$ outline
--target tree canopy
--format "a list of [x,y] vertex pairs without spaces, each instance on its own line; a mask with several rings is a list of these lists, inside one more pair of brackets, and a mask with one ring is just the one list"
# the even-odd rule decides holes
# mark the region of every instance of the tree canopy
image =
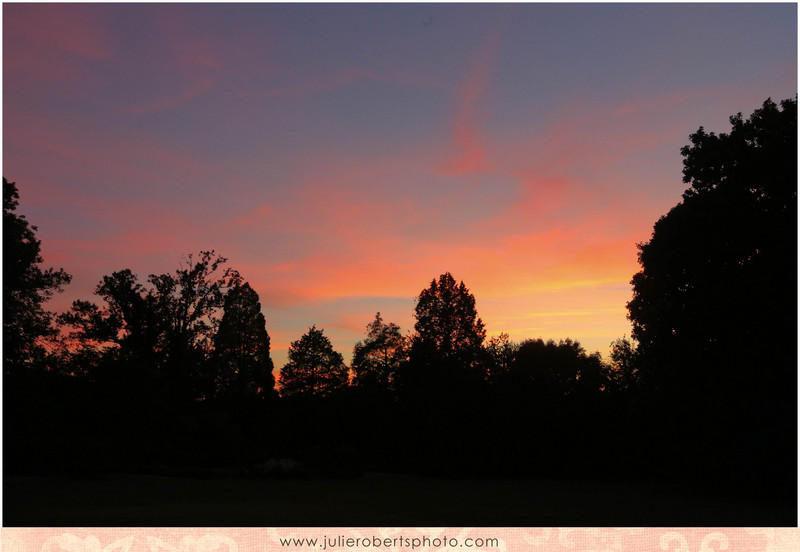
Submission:
[[[707,133],[702,127],[690,137],[692,143],[681,150],[684,160],[684,181],[692,185],[683,195],[683,201],[656,222],[650,242],[639,244],[640,272],[633,277],[634,294],[628,306],[634,336],[651,367],[660,362],[663,368],[649,370],[643,376],[654,376],[650,383],[659,384],[680,379],[679,373],[689,369],[696,382],[701,371],[706,373],[705,381],[712,382],[720,375],[713,368],[727,366],[725,380],[731,381],[738,373],[729,369],[732,365],[751,364],[777,354],[768,364],[794,364],[793,342],[796,335],[797,216],[796,195],[797,153],[796,100],[782,100],[781,109],[769,99],[746,120],[739,114],[730,118],[732,129],[728,134]],[[769,353],[757,344],[774,342]]]
[[[236,369],[230,357],[222,358],[225,346],[240,347],[247,338],[255,335],[254,325],[258,325],[257,311],[258,301],[243,286],[243,279],[233,268],[223,266],[228,260],[212,251],[202,251],[198,256],[188,255],[184,264],[173,273],[150,276],[144,286],[130,269],[124,269],[103,277],[94,293],[104,300],[102,305],[83,300],[74,301],[71,310],[60,317],[61,322],[73,328],[70,337],[81,345],[76,349],[85,361],[93,358],[100,363],[112,361],[128,366],[131,378],[144,379],[152,384],[165,385],[170,393],[188,398],[215,396],[221,367],[227,364],[230,369]],[[252,342],[250,352],[265,369],[269,360],[269,344],[264,341],[265,329],[258,348]],[[229,315],[220,341],[215,344],[223,317],[221,313],[228,293],[234,290],[234,296],[228,301]],[[234,313],[244,308],[252,317],[246,318]],[[268,375],[260,383],[270,388]],[[212,367],[211,355],[221,362]],[[230,336],[239,332],[238,342]],[[83,370],[91,372],[93,368],[89,366]],[[100,354],[87,355],[89,350]]]
[[401,335],[399,326],[393,323],[385,323],[379,311],[372,322],[366,326],[366,338],[354,346],[352,365],[354,385],[365,387],[373,387],[387,389],[392,385],[397,371],[407,355],[405,338]]
[[268,396],[274,389],[273,363],[270,356],[270,340],[266,327],[266,321],[262,312],[258,295],[247,282],[236,285],[226,293],[224,301],[224,312],[214,339],[214,352],[212,361],[217,391],[223,394],[236,396],[249,395]]
[[551,339],[545,342],[542,338],[525,340],[517,346],[513,361],[507,374],[500,381],[506,384],[531,391],[536,395],[564,396],[587,390],[593,392],[600,390],[606,383],[606,376],[598,354],[588,355],[580,343],[569,338],[561,340],[557,343]]
[[[788,486],[796,473],[797,345],[797,121],[796,100],[783,100],[779,107],[769,99],[746,120],[739,114],[730,118],[731,133],[707,133],[702,127],[690,137],[692,143],[681,150],[684,160],[684,181],[690,184],[681,202],[656,222],[650,241],[638,245],[641,269],[633,278],[633,296],[628,306],[634,337],[640,345],[634,356],[619,347],[620,360],[632,360],[636,368],[635,376],[647,398],[642,401],[646,419],[670,418],[669,427],[682,435],[685,447],[709,447],[726,459],[697,468],[713,474],[722,470],[781,473]],[[759,455],[743,455],[741,443],[759,442]]]
[[485,338],[484,324],[477,314],[474,295],[470,293],[463,281],[457,284],[451,274],[447,272],[431,282],[429,287],[421,291],[416,303],[415,310],[417,341],[436,350],[439,355],[446,357],[466,351],[471,352],[480,348]]
[[3,351],[4,372],[42,360],[44,355],[41,339],[54,336],[56,331],[52,324],[54,315],[44,309],[44,303],[71,281],[71,276],[62,269],[42,268],[41,243],[36,236],[37,227],[30,224],[25,217],[15,212],[19,204],[19,194],[15,183],[3,178]]
[[458,284],[448,271],[432,281],[428,288],[422,290],[416,300],[414,315],[416,319],[415,332],[410,339],[409,361],[400,372],[400,386],[406,388],[428,389],[453,388],[485,379],[484,352],[482,346],[486,335],[483,322],[478,316],[474,297],[462,281]]
[[304,395],[326,396],[347,386],[349,377],[348,371],[341,354],[334,350],[330,340],[323,334],[323,330],[312,326],[306,334],[290,344],[288,355],[288,361],[280,371],[280,390],[283,396]]

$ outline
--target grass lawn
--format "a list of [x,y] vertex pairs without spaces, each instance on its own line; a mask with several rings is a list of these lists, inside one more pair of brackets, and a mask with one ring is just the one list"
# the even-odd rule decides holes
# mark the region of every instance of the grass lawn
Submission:
[[11,476],[4,479],[4,526],[434,526],[722,526],[795,525],[795,508],[732,496],[724,499],[694,494],[663,484],[525,480],[459,480],[383,474],[369,474],[361,478],[324,480],[219,478],[201,479],[139,475],[113,475],[76,478]]

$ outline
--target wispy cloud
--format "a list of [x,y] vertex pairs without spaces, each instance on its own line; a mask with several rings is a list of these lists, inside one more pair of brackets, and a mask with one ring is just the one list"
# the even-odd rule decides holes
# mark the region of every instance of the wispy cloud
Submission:
[[164,97],[142,104],[124,108],[119,108],[117,112],[125,114],[140,114],[149,112],[166,110],[177,107],[198,96],[212,88],[215,84],[213,79],[201,75],[192,77],[183,85],[183,89],[174,95],[168,97]]
[[239,93],[240,98],[269,98],[290,96],[302,96],[339,89],[360,82],[368,81],[393,84],[410,87],[417,87],[437,89],[447,89],[446,83],[437,77],[408,71],[392,70],[381,71],[354,67],[349,67],[327,74],[310,76],[306,78],[301,78],[290,84],[284,85],[273,85],[250,91],[244,90]]
[[188,25],[185,18],[185,10],[175,6],[152,12],[154,37],[157,48],[150,53],[153,64],[160,68],[156,74],[168,75],[171,81],[177,80],[175,92],[146,102],[130,106],[120,107],[117,111],[124,114],[139,114],[176,108],[214,88],[219,80],[224,64],[221,52],[222,46],[212,33],[198,35],[195,30]]
[[[115,58],[115,48],[113,39],[106,26],[100,23],[104,13],[84,5],[56,4],[9,4],[3,6],[4,18],[4,39],[7,44],[16,40],[25,40],[27,45],[26,52],[36,55],[40,62],[46,62],[47,57],[64,53],[90,59],[107,60]],[[16,56],[6,56],[4,60],[8,67],[21,65],[23,60]],[[40,55],[46,52],[48,56]]]
[[487,113],[487,95],[495,62],[502,46],[501,29],[496,25],[487,34],[480,48],[471,60],[463,81],[457,91],[455,101],[455,114],[452,121],[452,132],[456,153],[445,161],[440,169],[445,174],[459,174],[479,172],[488,169],[491,164],[487,158],[485,138],[482,131]]
[[36,97],[46,96],[50,90],[58,90],[62,95],[77,96],[88,96],[89,92],[106,80],[97,67],[117,61],[117,44],[113,34],[108,29],[105,9],[92,9],[88,5],[68,4],[3,4],[3,41],[4,48],[3,61],[4,89],[5,99],[18,97],[28,101]]

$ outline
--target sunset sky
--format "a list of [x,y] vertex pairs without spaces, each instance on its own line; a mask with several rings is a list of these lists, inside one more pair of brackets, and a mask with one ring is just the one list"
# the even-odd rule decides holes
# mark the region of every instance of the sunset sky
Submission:
[[438,274],[448,271],[472,290],[489,336],[506,331],[513,339],[570,337],[605,354],[611,341],[630,332],[625,306],[631,295],[630,277],[638,270],[636,244],[649,239],[654,222],[678,202],[683,189],[680,149],[699,126],[716,131],[729,130],[728,115],[753,112],[768,96],[777,101],[797,93],[797,6],[793,4],[237,4],[3,4],[3,174],[20,188],[20,212],[38,227],[46,265],[62,267],[75,278],[49,309],[63,312],[75,298],[90,299],[101,276],[128,267],[141,277],[175,270],[185,254],[213,248],[228,259],[260,295],[277,368],[285,362],[287,345],[316,323],[347,360],[375,312],[411,331],[414,299]]

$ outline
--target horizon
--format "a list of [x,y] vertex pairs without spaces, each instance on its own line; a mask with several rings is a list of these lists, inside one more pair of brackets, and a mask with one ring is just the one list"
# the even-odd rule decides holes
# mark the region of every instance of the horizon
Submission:
[[146,5],[4,4],[4,176],[19,185],[20,210],[38,230],[45,266],[64,268],[74,280],[45,307],[63,313],[75,299],[97,300],[92,291],[103,276],[128,267],[144,282],[149,274],[175,271],[185,254],[214,249],[259,293],[277,374],[286,359],[288,345],[316,324],[347,359],[376,313],[412,332],[414,298],[444,271],[470,288],[489,337],[507,332],[512,340],[570,338],[607,359],[610,342],[631,333],[625,304],[631,299],[631,278],[639,269],[636,244],[649,240],[655,222],[682,199],[681,148],[695,130],[724,131],[732,114],[753,112],[768,96],[776,101],[797,96],[797,6],[789,4],[571,5]]

